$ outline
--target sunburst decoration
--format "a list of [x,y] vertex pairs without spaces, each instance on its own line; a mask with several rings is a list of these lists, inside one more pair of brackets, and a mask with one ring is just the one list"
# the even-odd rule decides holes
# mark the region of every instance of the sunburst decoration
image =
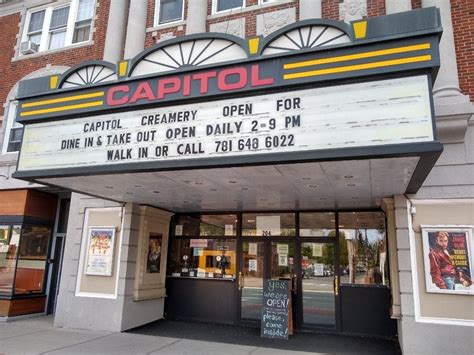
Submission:
[[261,55],[277,54],[281,53],[331,45],[346,43],[351,41],[349,36],[343,31],[335,27],[323,25],[310,25],[294,29],[279,36],[266,45]]
[[136,76],[169,71],[185,67],[199,66],[247,58],[247,54],[243,48],[235,42],[229,40],[217,38],[208,38],[206,39],[198,39],[172,44],[158,48],[141,59],[134,68],[130,76]]
[[69,88],[73,87],[84,86],[112,81],[117,80],[117,76],[114,70],[106,66],[98,64],[92,64],[81,68],[71,73],[63,82],[61,88]]

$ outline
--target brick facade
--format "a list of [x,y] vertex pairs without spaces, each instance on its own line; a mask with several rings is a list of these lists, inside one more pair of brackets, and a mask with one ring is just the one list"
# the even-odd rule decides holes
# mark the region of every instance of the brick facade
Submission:
[[17,82],[26,75],[42,68],[48,64],[54,66],[73,66],[87,60],[98,60],[102,59],[107,27],[107,18],[110,4],[110,0],[99,0],[97,3],[94,25],[95,31],[92,36],[93,42],[89,45],[75,47],[68,47],[53,53],[36,54],[13,59],[15,56],[15,47],[17,44],[17,36],[21,37],[23,29],[18,26],[21,20],[21,13],[16,13],[0,17],[0,26],[3,40],[0,43],[0,118],[4,113],[4,109],[3,105],[6,101],[8,93]]
[[451,0],[451,6],[453,27],[457,60],[460,88],[464,94],[469,95],[471,101],[474,101],[474,0]]

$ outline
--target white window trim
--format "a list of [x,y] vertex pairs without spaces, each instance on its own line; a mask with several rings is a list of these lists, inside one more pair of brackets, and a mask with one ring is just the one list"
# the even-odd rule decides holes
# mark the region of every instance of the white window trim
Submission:
[[219,11],[217,11],[217,8],[218,0],[212,0],[212,14],[220,14],[229,13],[236,10],[236,9],[241,10],[246,8],[246,0],[243,0],[243,5],[230,9]]
[[259,5],[264,5],[272,3],[276,3],[280,0],[266,0],[268,1],[263,0],[259,0]]
[[174,24],[185,21],[184,20],[184,14],[185,0],[182,1],[182,9],[181,18],[176,20],[167,22],[160,24],[159,22],[160,8],[160,4],[161,0],[155,0],[154,22],[154,28],[159,27],[165,27],[165,26],[169,27],[170,24]]
[[13,154],[18,154],[18,151],[7,152],[7,149],[10,141],[10,137],[11,131],[13,127],[16,114],[16,109],[18,106],[18,102],[16,101],[10,101],[8,105],[8,109],[6,117],[6,124],[4,134],[4,138],[2,150],[2,155]]
[[[64,50],[74,46],[87,43],[92,42],[95,12],[97,3],[95,1],[93,7],[94,9],[91,21],[91,28],[89,38],[87,41],[72,43],[79,4],[79,0],[72,0],[70,1],[65,1],[41,6],[27,10],[24,24],[22,30],[21,43],[28,41],[28,29],[31,17],[31,14],[40,11],[45,10],[45,14],[43,22],[42,33],[38,53],[45,53],[60,50]],[[63,47],[53,49],[49,49],[50,35],[50,24],[53,10],[66,6],[70,6],[66,32],[65,42]],[[22,55],[18,49],[18,57],[28,57],[31,55]]]

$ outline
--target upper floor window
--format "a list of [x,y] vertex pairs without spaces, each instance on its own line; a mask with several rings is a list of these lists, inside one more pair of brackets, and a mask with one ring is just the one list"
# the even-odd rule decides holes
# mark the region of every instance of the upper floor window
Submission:
[[278,1],[279,0],[260,0],[260,4],[263,4],[270,3]]
[[155,26],[164,24],[183,20],[184,11],[183,0],[156,0],[155,5]]
[[9,106],[4,138],[4,142],[2,152],[3,154],[7,153],[16,152],[20,150],[23,133],[23,126],[15,121],[16,112],[18,103],[16,101],[12,101]]
[[90,40],[91,28],[94,11],[95,0],[72,0],[68,3],[58,4],[51,4],[47,7],[36,10],[32,10],[28,11],[20,48],[20,54],[25,55],[37,52],[56,49],[82,42],[86,42]]
[[245,0],[213,0],[213,13],[221,12],[230,10],[238,8],[242,8],[245,7]]

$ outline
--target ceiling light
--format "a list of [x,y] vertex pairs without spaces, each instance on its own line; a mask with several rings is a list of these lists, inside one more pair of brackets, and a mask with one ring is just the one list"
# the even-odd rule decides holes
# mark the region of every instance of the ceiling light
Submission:
[[347,179],[351,179],[354,177],[351,175],[345,175],[344,178]]
[[153,191],[153,193],[157,194],[161,192],[158,191]]

